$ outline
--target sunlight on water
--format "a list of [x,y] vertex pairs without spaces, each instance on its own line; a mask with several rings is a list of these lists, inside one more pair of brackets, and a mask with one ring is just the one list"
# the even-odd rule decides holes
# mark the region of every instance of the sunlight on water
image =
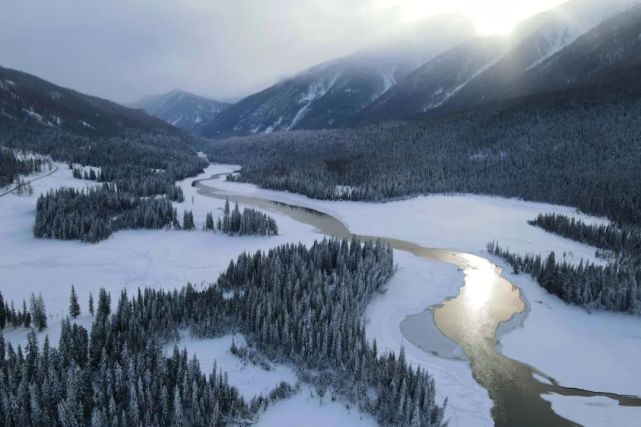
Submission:
[[525,306],[520,297],[519,291],[499,275],[498,269],[489,261],[473,255],[463,254],[460,267],[464,269],[465,279],[465,285],[461,288],[458,297],[446,301],[443,305],[435,309],[435,320],[440,329],[448,336],[460,345],[468,354],[479,350],[479,346],[486,347],[495,345],[495,331],[500,323],[510,319],[515,313],[519,313],[525,310]]
[[471,270],[467,277],[469,285],[463,288],[460,296],[462,304],[466,305],[468,309],[477,312],[482,309],[491,298],[492,294],[496,290],[494,273],[486,268]]

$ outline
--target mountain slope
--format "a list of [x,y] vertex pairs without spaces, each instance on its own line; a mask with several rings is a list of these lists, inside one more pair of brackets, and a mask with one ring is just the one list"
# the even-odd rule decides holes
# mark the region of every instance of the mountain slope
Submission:
[[559,55],[583,35],[617,13],[628,8],[639,0],[616,0],[609,2],[598,0],[574,0],[554,9],[530,18],[517,27],[510,38],[500,39],[496,37],[480,38],[446,52],[418,69],[361,113],[361,120],[369,122],[384,120],[409,118],[422,113],[436,115],[462,110],[523,95],[536,93],[534,89],[529,92],[523,91],[524,81],[540,72],[542,65],[555,55]]
[[506,48],[506,41],[499,37],[489,37],[474,40],[457,47],[443,54],[419,68],[390,90],[377,99],[359,114],[363,120],[373,122],[382,120],[399,119],[410,117],[418,113],[435,109],[439,107],[481,73],[494,64],[503,55]]
[[211,120],[219,113],[229,106],[229,104],[206,98],[179,90],[175,90],[164,94],[148,96],[132,104],[132,107],[140,108],[144,110],[149,114],[162,120],[178,128],[192,132],[199,128],[202,124]]
[[113,102],[83,94],[70,89],[61,87],[29,74],[16,70],[0,67],[0,127],[32,127],[102,135],[121,135],[131,131],[156,132],[170,134],[178,134],[178,130],[156,118],[150,116],[142,111],[124,107]]
[[351,123],[360,111],[427,60],[472,37],[472,33],[462,29],[473,28],[466,19],[454,16],[436,18],[425,25],[419,43],[398,42],[389,44],[374,51],[359,52],[353,55],[321,64],[244,99],[222,112],[200,130],[202,136],[219,137],[237,134],[241,135],[295,129],[317,129],[343,126]]
[[[562,72],[557,75],[559,82],[549,81],[544,84],[539,84],[537,90],[524,91],[523,84],[534,76],[541,73],[542,67],[551,57],[565,55],[570,47],[582,36],[592,31],[603,22],[615,18],[619,12],[628,9],[639,0],[616,0],[612,1],[590,0],[574,0],[557,8],[534,17],[522,24],[516,31],[520,36],[502,59],[470,82],[440,107],[440,112],[446,112],[467,109],[488,103],[549,90],[562,89],[568,86],[556,84],[566,79]],[[568,72],[573,68],[571,63],[566,63]],[[598,42],[595,38],[593,47],[598,47]]]
[[525,95],[558,91],[579,86],[596,86],[615,87],[629,91],[637,91],[641,86],[641,4],[608,20],[580,38],[573,44],[526,73],[516,95]]

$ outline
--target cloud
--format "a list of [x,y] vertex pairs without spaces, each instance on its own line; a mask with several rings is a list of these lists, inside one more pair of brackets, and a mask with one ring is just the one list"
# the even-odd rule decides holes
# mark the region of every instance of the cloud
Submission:
[[[393,0],[58,0],[5,0],[0,18],[0,65],[17,68],[81,91],[120,101],[130,101],[145,95],[179,88],[210,96],[225,97],[237,96],[258,89],[312,65],[379,42],[410,25],[407,15],[431,14],[444,11],[466,1]],[[411,13],[411,4],[424,6]]]

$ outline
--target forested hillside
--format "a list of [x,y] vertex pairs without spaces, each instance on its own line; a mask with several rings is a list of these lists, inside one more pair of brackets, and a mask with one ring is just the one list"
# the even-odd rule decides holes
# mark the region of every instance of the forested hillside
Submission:
[[[388,280],[394,269],[391,248],[380,243],[352,241],[324,240],[308,248],[301,245],[285,245],[265,253],[243,254],[220,277],[215,285],[201,291],[188,286],[179,291],[141,290],[131,298],[123,291],[113,312],[110,295],[103,289],[98,297],[94,323],[90,331],[64,320],[58,348],[52,348],[48,341],[40,348],[33,332],[26,348],[15,349],[0,336],[0,422],[5,426],[68,425],[165,425],[214,426],[251,423],[262,409],[290,388],[279,386],[267,400],[264,396],[247,403],[220,372],[202,373],[197,360],[188,361],[185,352],[164,357],[160,346],[186,328],[201,337],[212,337],[239,330],[271,359],[290,362],[296,366],[303,381],[314,384],[321,394],[328,392],[374,415],[382,425],[443,426],[444,408],[436,404],[433,380],[427,373],[408,364],[402,351],[399,355],[379,355],[375,346],[366,339],[362,313],[369,300]],[[224,291],[235,291],[232,298],[225,298]]]
[[[120,180],[119,186],[135,181],[140,188],[145,186],[142,181],[152,180],[154,189],[137,191],[142,195],[163,193],[167,185],[173,185],[174,181],[199,172],[205,163],[196,154],[192,146],[194,141],[177,129],[139,110],[130,109],[100,98],[93,97],[60,87],[34,76],[15,70],[0,67],[0,146],[49,155],[55,160],[99,167],[103,168],[103,177],[112,181]],[[162,192],[159,184],[162,179]],[[153,177],[151,171],[157,171]]]
[[[268,188],[293,191],[322,199],[344,199],[380,201],[430,193],[454,192],[490,194],[575,206],[587,212],[606,216],[625,223],[641,224],[641,186],[629,184],[641,181],[641,170],[637,167],[641,160],[641,123],[636,119],[641,113],[641,102],[637,96],[614,90],[597,87],[543,97],[527,99],[510,106],[497,106],[477,112],[410,123],[386,123],[350,130],[304,131],[231,139],[213,143],[208,150],[210,160],[241,164],[243,168],[238,180],[252,182]],[[351,187],[349,191],[337,191],[336,185]]]
[[[568,2],[556,9],[525,21],[526,28],[517,28],[516,32],[535,31],[519,42],[498,63],[484,71],[461,88],[441,106],[438,114],[466,110],[498,101],[518,98],[523,96],[543,94],[602,81],[615,82],[611,73],[617,70],[641,66],[641,41],[638,36],[641,23],[641,5],[632,6],[639,1],[628,0],[590,1],[579,0]],[[639,81],[631,79],[627,83],[631,88],[639,86]]]
[[170,134],[178,134],[177,129],[139,110],[128,108],[107,100],[80,93],[54,84],[30,74],[0,66],[0,128],[30,125],[40,127],[50,131],[59,130],[95,135],[123,135],[132,131],[159,132]]

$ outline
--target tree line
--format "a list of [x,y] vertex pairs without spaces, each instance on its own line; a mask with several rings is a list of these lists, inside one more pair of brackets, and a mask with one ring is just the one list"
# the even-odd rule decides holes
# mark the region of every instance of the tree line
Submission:
[[612,251],[616,254],[626,254],[632,256],[641,257],[641,229],[634,226],[628,226],[609,222],[600,224],[587,224],[580,220],[560,214],[540,214],[536,219],[528,222],[530,225],[537,226],[549,232],[608,251]]
[[557,261],[554,252],[550,253],[545,259],[539,255],[527,255],[523,256],[514,254],[494,243],[490,243],[487,251],[506,260],[513,268],[515,273],[524,272],[533,276],[538,283],[549,292],[569,303],[591,309],[625,312],[637,315],[641,314],[641,264],[638,258],[627,256],[621,256],[609,261],[605,266],[583,261],[576,265],[563,261]]
[[[241,214],[238,203],[236,202],[233,210],[231,210],[228,198],[225,204],[223,217],[218,219],[216,226],[218,230],[231,235],[278,235],[278,229],[276,221],[268,215],[252,208],[244,208]],[[209,222],[209,217],[205,225],[213,225],[213,222]]]
[[43,158],[34,156],[29,158],[23,159],[19,158],[10,150],[0,147],[0,188],[8,186],[17,181],[19,175],[28,175],[41,172],[44,165],[48,162]]
[[32,294],[30,298],[29,308],[25,300],[23,301],[21,310],[14,307],[13,300],[9,305],[0,292],[0,331],[6,327],[11,326],[15,328],[22,327],[27,328],[32,327],[40,332],[47,327],[47,315],[43,299],[41,295]]
[[[438,426],[444,424],[444,408],[436,403],[434,382],[427,372],[409,365],[403,353],[379,355],[375,342],[367,342],[362,315],[369,300],[384,285],[394,271],[392,249],[383,243],[325,239],[308,248],[302,245],[284,245],[266,252],[239,255],[212,286],[199,291],[189,285],[179,290],[140,289],[131,299],[123,290],[116,306],[112,310],[111,297],[104,289],[100,291],[91,331],[64,320],[58,349],[52,348],[47,339],[40,350],[33,333],[25,349],[14,349],[0,337],[0,414],[4,426],[52,425],[178,425],[211,426],[252,423],[272,399],[287,396],[292,387],[280,385],[270,395],[247,402],[228,383],[226,375],[215,369],[208,377],[203,375],[195,358],[188,362],[186,352],[177,350],[169,357],[162,356],[162,344],[178,336],[180,330],[188,328],[197,336],[212,337],[235,331],[241,332],[270,359],[295,364],[302,380],[314,384],[320,394],[331,393],[373,415],[384,425]],[[234,290],[231,299],[224,294]]]
[[99,173],[100,172],[96,173],[95,169],[90,167],[88,171],[78,167],[75,167],[70,163],[68,168],[72,169],[72,175],[74,178],[94,181],[99,180]]
[[142,198],[119,192],[110,184],[103,184],[102,187],[78,190],[70,188],[61,188],[40,196],[37,201],[35,223],[33,229],[34,236],[38,238],[49,238],[65,240],[78,240],[95,243],[108,238],[115,231],[123,229],[160,229],[177,224],[176,211],[171,202],[164,198]]
[[[182,226],[178,220],[177,211],[166,197],[143,198],[116,191],[115,185],[105,183],[101,187],[85,189],[61,188],[39,196],[36,205],[36,214],[33,233],[36,238],[49,238],[63,240],[79,240],[91,243],[95,243],[108,238],[117,230],[130,229],[164,229],[171,228],[188,231],[196,228],[193,213],[187,210],[183,211]],[[244,209],[241,215],[238,205],[231,211],[227,200],[223,217],[218,219],[217,226],[214,227],[213,215],[209,211],[203,225],[204,230],[217,230],[232,235],[275,235],[279,232],[275,220],[264,213],[251,209]]]
[[641,232],[638,227],[608,222],[591,224],[560,214],[541,214],[527,223],[558,235],[599,248],[597,255],[605,258],[606,266],[583,261],[578,265],[573,265],[566,262],[558,262],[553,252],[545,259],[539,256],[519,256],[500,248],[495,242],[488,245],[489,252],[502,257],[510,263],[516,272],[523,271],[534,276],[540,285],[565,301],[591,309],[601,309],[641,314]]

